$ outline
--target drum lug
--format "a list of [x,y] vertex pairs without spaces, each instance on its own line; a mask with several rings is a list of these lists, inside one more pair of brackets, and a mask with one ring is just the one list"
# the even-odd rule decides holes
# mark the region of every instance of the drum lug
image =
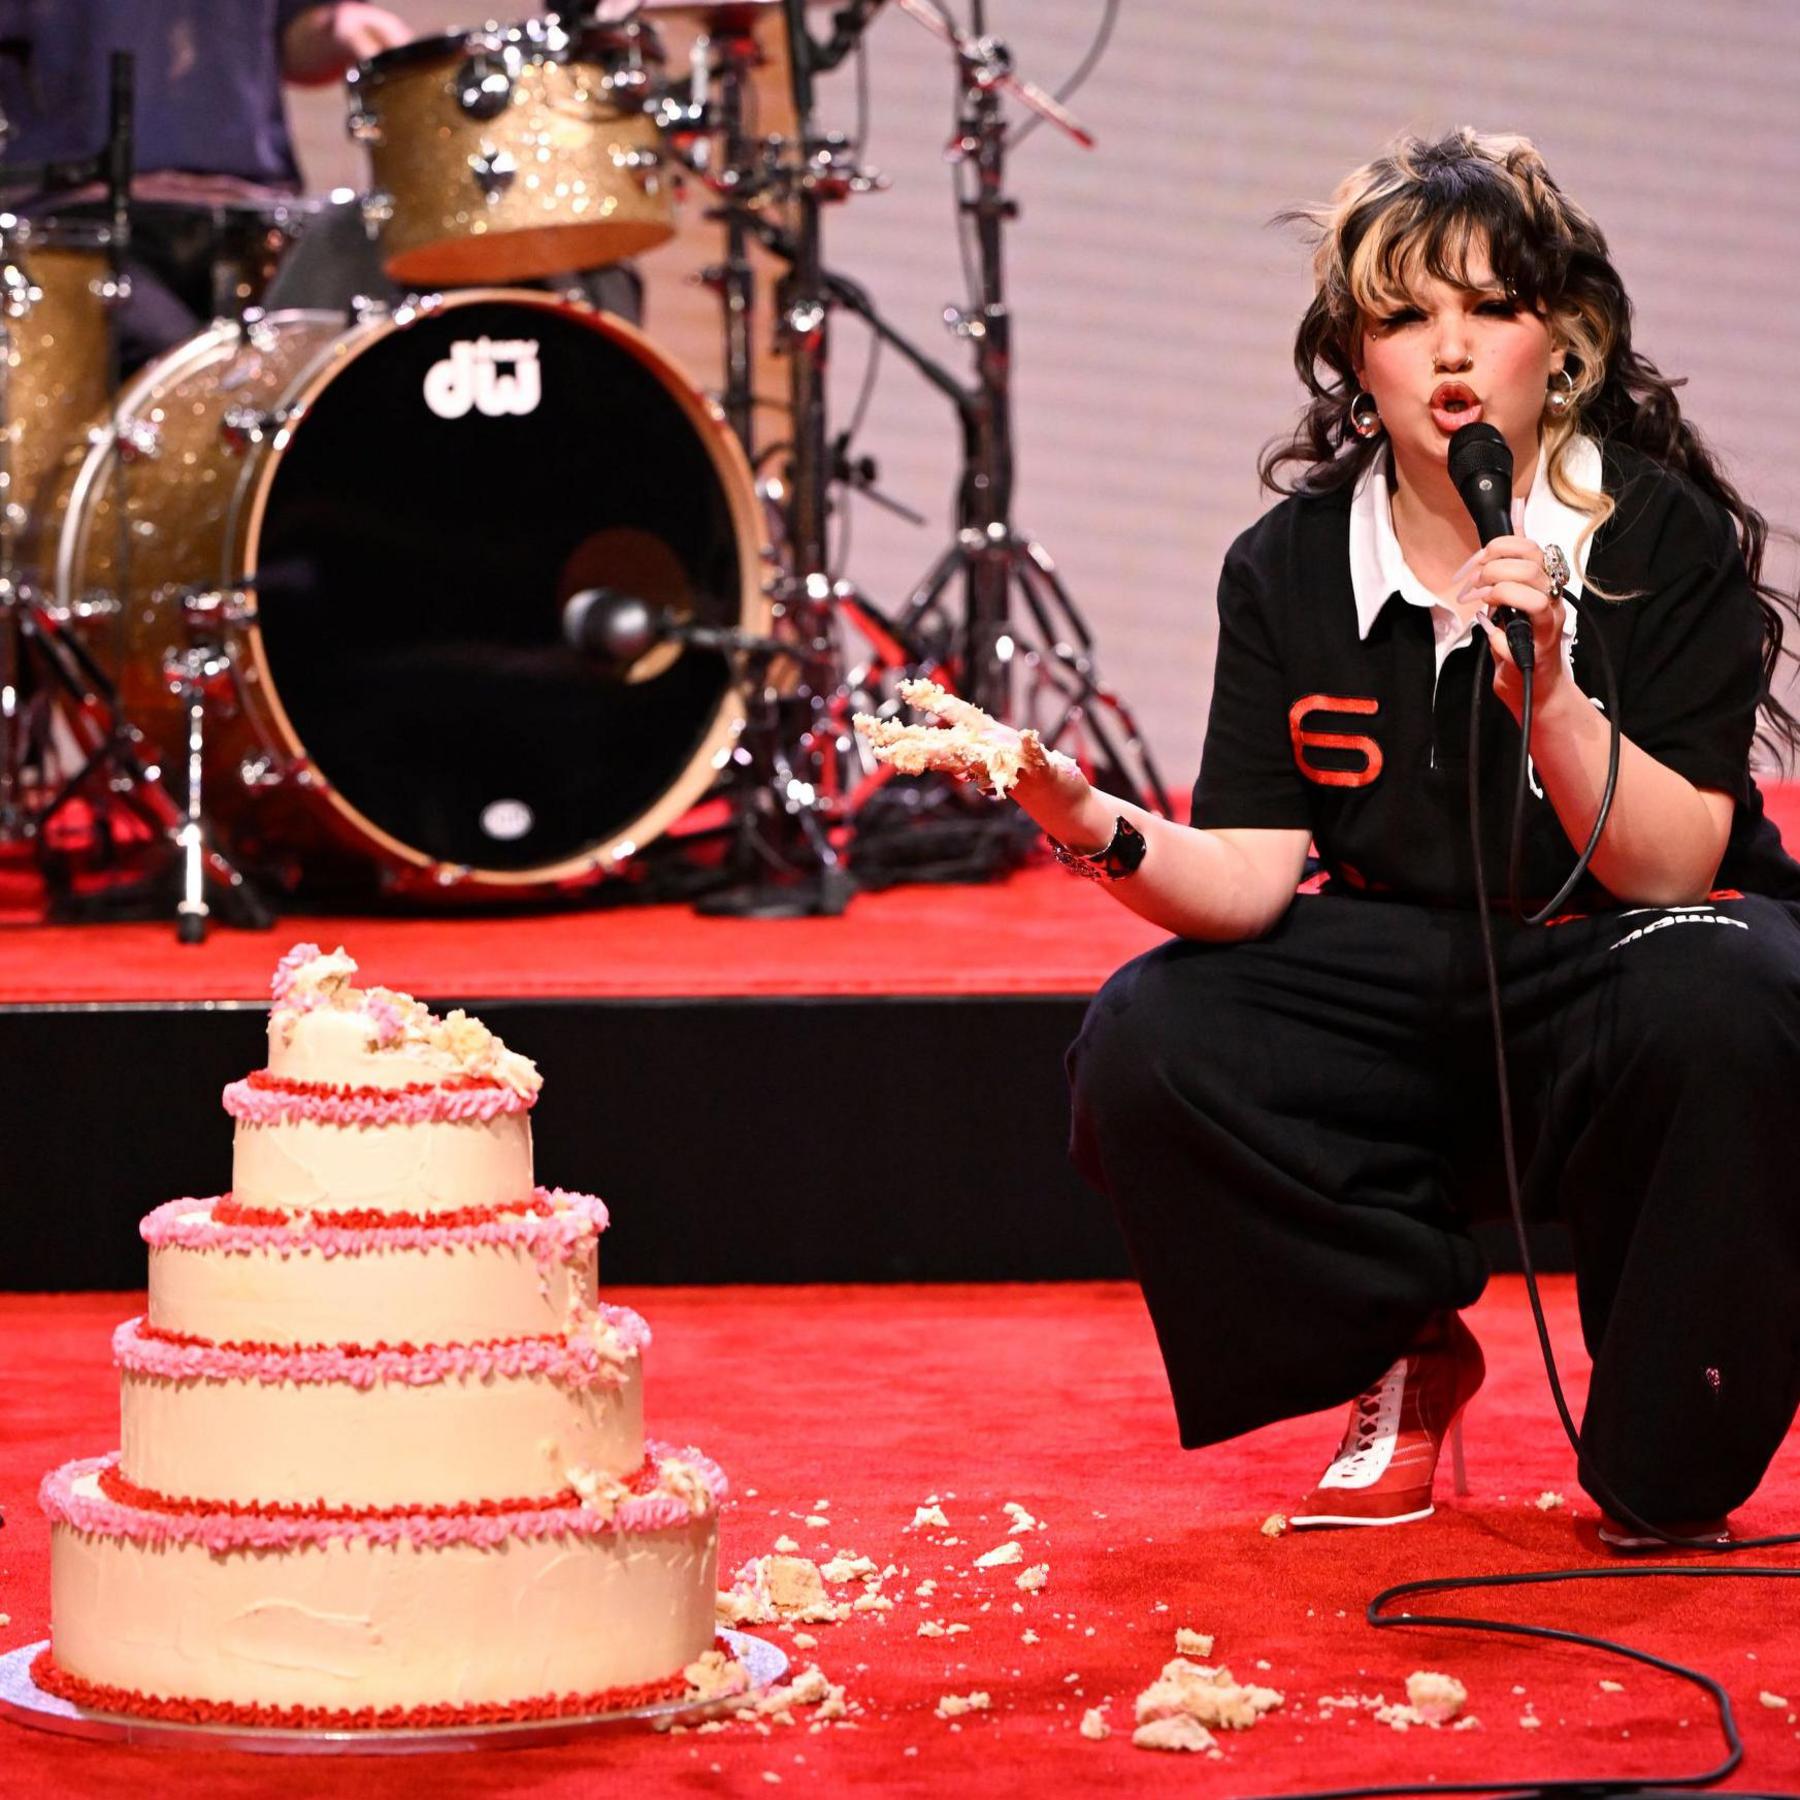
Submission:
[[616,96],[628,96],[646,92],[650,83],[649,71],[640,62],[634,60],[615,70],[605,77],[601,85],[610,93]]
[[432,865],[431,876],[434,883],[441,888],[449,888],[458,885],[467,879],[471,873],[471,867],[467,865],[439,862]]
[[218,588],[177,586],[158,590],[156,597],[159,601],[179,600],[189,631],[202,641],[221,642],[230,630],[255,623],[258,613],[256,597],[251,588],[238,586]]
[[111,305],[122,304],[130,298],[132,291],[132,278],[127,272],[121,271],[104,277],[97,277],[89,283],[89,291],[104,303]]
[[285,421],[280,412],[243,405],[227,407],[220,417],[219,439],[229,454],[240,455],[260,444]]
[[355,65],[345,75],[346,96],[348,103],[346,126],[348,134],[354,141],[370,145],[380,144],[383,140],[379,119],[369,108],[363,92],[363,84],[371,72],[366,65]]
[[268,318],[265,310],[259,306],[246,306],[237,322],[241,341],[254,351],[264,355],[271,355],[279,348],[280,338],[278,330]]
[[517,162],[511,153],[483,139],[476,152],[467,157],[468,164],[488,206],[496,206],[512,185],[517,173]]
[[265,752],[242,758],[238,766],[238,780],[244,788],[254,791],[266,791],[284,786],[289,778],[289,769]]
[[110,591],[96,589],[85,591],[67,604],[51,606],[46,609],[55,622],[66,625],[83,625],[115,620],[120,617],[124,609],[118,597]]
[[115,439],[118,457],[125,465],[134,465],[140,462],[156,460],[161,455],[163,434],[160,423],[146,418],[123,419],[117,425]]
[[615,147],[611,152],[610,159],[615,168],[635,174],[646,193],[654,194],[657,190],[660,170],[664,160],[661,152],[653,148],[634,148],[626,151]]
[[366,234],[373,240],[379,235],[380,228],[390,223],[393,217],[395,202],[391,194],[381,190],[372,190],[359,198],[358,204]]
[[498,116],[512,104],[522,63],[518,49],[493,43],[491,47],[478,50],[465,59],[451,80],[458,104],[467,116],[485,122]]
[[182,696],[196,689],[210,702],[222,702],[232,698],[233,659],[226,653],[203,645],[169,650],[164,653],[161,666],[165,684],[171,694]]
[[25,318],[42,299],[42,290],[18,264],[9,261],[0,266],[0,311],[8,320]]

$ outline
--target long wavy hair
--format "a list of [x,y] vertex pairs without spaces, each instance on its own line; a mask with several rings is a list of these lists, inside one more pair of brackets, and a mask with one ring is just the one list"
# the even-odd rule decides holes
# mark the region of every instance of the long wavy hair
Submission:
[[1763,615],[1762,741],[1788,758],[1800,749],[1800,723],[1773,691],[1788,619],[1800,619],[1800,602],[1762,577],[1770,526],[1738,492],[1680,408],[1676,391],[1686,380],[1667,378],[1631,344],[1633,309],[1596,222],[1557,187],[1537,149],[1522,136],[1480,134],[1465,126],[1435,141],[1408,135],[1343,181],[1326,205],[1284,211],[1275,222],[1306,225],[1314,235],[1314,294],[1295,336],[1295,366],[1310,398],[1294,434],[1268,444],[1258,466],[1263,485],[1276,493],[1327,493],[1358,482],[1384,441],[1359,437],[1350,422],[1361,334],[1368,320],[1411,298],[1425,277],[1463,285],[1473,255],[1484,251],[1493,275],[1518,303],[1542,311],[1564,350],[1571,400],[1565,412],[1545,415],[1540,442],[1552,491],[1589,517],[1585,540],[1613,513],[1612,497],[1577,485],[1569,472],[1569,453],[1580,435],[1626,444],[1687,479],[1728,511]]

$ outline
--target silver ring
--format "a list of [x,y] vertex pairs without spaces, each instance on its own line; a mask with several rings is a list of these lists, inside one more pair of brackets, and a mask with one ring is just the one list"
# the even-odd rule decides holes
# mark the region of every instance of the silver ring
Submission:
[[1545,547],[1543,554],[1544,569],[1550,584],[1550,598],[1554,600],[1560,599],[1570,579],[1570,568],[1563,550],[1554,543]]

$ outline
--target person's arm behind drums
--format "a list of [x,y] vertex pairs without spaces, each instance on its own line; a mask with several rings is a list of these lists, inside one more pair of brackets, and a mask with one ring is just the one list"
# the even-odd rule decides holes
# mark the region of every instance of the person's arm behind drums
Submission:
[[414,34],[406,23],[384,8],[354,0],[343,0],[334,4],[317,4],[291,11],[282,34],[282,74],[287,81],[302,87],[324,86],[341,79],[353,66],[381,52],[410,41]]

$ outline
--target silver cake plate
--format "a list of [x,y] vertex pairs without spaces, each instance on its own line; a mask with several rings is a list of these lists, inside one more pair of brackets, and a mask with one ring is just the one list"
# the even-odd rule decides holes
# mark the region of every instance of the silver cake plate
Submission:
[[[309,1755],[438,1753],[540,1746],[567,1741],[626,1724],[679,1722],[685,1714],[703,1718],[719,1703],[680,1699],[610,1712],[509,1723],[406,1729],[330,1730],[269,1729],[228,1724],[188,1724],[85,1709],[39,1688],[31,1676],[31,1662],[49,1644],[47,1640],[0,1655],[0,1717],[31,1728],[93,1740],[144,1746]],[[787,1673],[790,1658],[779,1646],[738,1630],[720,1628],[717,1634],[749,1673],[752,1694],[770,1688]]]

